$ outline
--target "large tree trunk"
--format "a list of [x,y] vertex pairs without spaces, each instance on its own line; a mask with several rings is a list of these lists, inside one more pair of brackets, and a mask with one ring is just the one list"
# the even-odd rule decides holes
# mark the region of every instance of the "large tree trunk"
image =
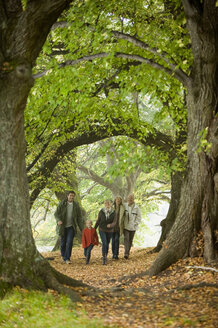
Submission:
[[28,277],[26,273],[37,258],[37,252],[33,241],[29,216],[29,204],[28,187],[26,178],[24,154],[25,152],[24,127],[23,122],[23,110],[26,98],[30,89],[30,85],[29,81],[21,82],[14,72],[5,76],[3,85],[1,78],[0,93],[0,114],[1,118],[0,125],[0,148],[1,146],[0,157],[1,174],[0,181],[1,185],[0,204],[1,221],[0,256],[0,273],[2,281],[14,282],[15,284],[22,285],[24,276],[29,284],[37,284],[37,280],[33,279],[34,273],[29,272]]
[[[204,238],[204,256],[207,263],[216,259],[215,242],[215,231],[218,227],[217,224],[218,213],[217,198],[218,198],[216,181],[218,170],[218,119],[217,115],[218,107],[218,25],[218,10],[213,0],[204,1],[204,5],[191,1],[185,0],[183,1],[188,27],[191,37],[194,60],[192,73],[189,82],[187,90],[188,122],[188,139],[187,170],[181,192],[181,197],[177,217],[169,235],[165,242],[163,247],[156,260],[148,271],[149,275],[155,275],[166,268],[174,262],[190,253],[196,234],[202,230]],[[202,143],[201,136],[203,136],[204,131],[206,138],[212,147],[207,149],[204,146],[199,152],[199,147]]]
[[179,199],[180,201],[181,186],[183,177],[183,173],[179,171],[178,172],[174,172],[171,176],[171,199],[169,209],[167,215],[165,219],[161,221],[161,226],[162,228],[161,235],[156,247],[154,248],[153,252],[158,252],[161,250],[163,243],[166,239],[175,221],[176,216],[178,211]]
[[37,251],[32,235],[29,212],[29,198],[27,178],[25,164],[24,112],[27,98],[33,83],[31,70],[35,60],[41,49],[52,25],[70,2],[62,0],[29,1],[26,10],[22,10],[21,1],[17,0],[0,1],[0,86],[0,191],[0,294],[4,295],[8,288],[17,285],[27,288],[35,288],[45,290],[52,287],[60,292],[66,292],[74,299],[78,299],[74,292],[61,285],[62,282],[71,285],[84,285],[55,272],[48,263]]

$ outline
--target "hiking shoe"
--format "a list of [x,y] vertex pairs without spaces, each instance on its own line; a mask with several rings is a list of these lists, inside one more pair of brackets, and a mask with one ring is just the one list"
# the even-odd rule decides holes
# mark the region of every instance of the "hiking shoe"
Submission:
[[70,260],[66,260],[65,263],[67,264],[71,264],[71,261]]

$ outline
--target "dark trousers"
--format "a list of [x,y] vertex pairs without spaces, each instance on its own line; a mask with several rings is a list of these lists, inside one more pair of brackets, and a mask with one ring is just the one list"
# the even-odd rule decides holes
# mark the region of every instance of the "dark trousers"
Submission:
[[90,263],[89,262],[91,255],[91,251],[94,245],[92,244],[91,243],[88,247],[84,248],[84,255],[86,258],[86,263]]
[[64,233],[61,237],[61,256],[63,257],[64,261],[69,260],[70,260],[71,254],[72,253],[73,241],[75,235],[75,231],[73,227],[72,226],[64,229]]
[[106,257],[108,253],[109,245],[112,234],[111,232],[105,232],[101,230],[99,230],[100,237],[102,242],[102,256],[105,257]]
[[113,258],[117,258],[119,254],[119,245],[120,233],[118,232],[113,232],[112,235],[112,250]]
[[132,246],[133,239],[134,237],[135,231],[131,231],[124,229],[124,256],[129,256],[130,250]]

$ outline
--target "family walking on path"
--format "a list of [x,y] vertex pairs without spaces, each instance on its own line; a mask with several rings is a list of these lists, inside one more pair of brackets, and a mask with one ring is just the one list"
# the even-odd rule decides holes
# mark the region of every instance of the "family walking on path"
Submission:
[[139,208],[135,203],[133,194],[130,194],[127,199],[127,203],[123,203],[121,197],[117,196],[113,203],[109,200],[104,200],[104,207],[99,211],[97,220],[93,229],[91,220],[86,220],[86,228],[82,230],[83,223],[81,215],[81,210],[78,204],[74,201],[75,195],[75,191],[70,191],[67,196],[67,199],[60,202],[56,210],[55,215],[57,226],[57,231],[61,238],[61,255],[66,264],[71,264],[70,259],[72,251],[74,237],[78,226],[81,232],[82,231],[82,245],[84,249],[84,255],[86,259],[86,264],[89,264],[93,247],[98,244],[98,236],[96,230],[98,227],[102,245],[102,264],[106,266],[110,242],[112,239],[112,257],[115,261],[119,259],[119,254],[120,236],[124,234],[124,258],[128,259],[132,245],[135,233],[141,220],[141,213]]

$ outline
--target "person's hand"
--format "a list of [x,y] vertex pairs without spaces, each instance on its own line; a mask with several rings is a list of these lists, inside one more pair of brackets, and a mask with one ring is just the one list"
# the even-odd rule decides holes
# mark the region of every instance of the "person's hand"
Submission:
[[62,221],[58,221],[58,225],[61,225],[62,223]]
[[107,228],[111,228],[111,225],[109,224],[108,223]]

